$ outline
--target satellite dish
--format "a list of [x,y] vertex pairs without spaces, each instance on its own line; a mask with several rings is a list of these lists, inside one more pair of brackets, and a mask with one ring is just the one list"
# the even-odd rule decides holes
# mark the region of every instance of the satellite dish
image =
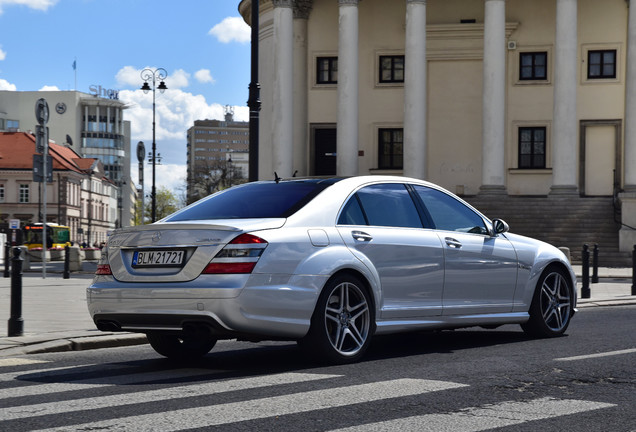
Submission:
[[71,147],[73,144],[73,142],[71,137],[67,133],[66,137],[66,141]]

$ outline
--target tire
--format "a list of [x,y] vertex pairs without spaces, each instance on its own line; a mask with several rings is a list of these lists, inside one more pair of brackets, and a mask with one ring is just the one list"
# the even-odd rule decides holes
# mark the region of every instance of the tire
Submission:
[[147,335],[148,340],[153,349],[159,354],[168,358],[176,360],[187,360],[196,359],[205,356],[214,346],[217,340],[210,337],[205,337],[201,335],[184,337],[176,334],[157,332],[149,332]]
[[522,325],[522,329],[528,334],[532,336],[545,338],[561,336],[566,330],[570,322],[573,311],[573,290],[567,274],[564,270],[553,267],[549,267],[544,272],[538,282],[529,311],[530,317],[529,321]]
[[305,338],[299,342],[302,348],[314,357],[332,364],[342,364],[356,362],[362,357],[370,344],[375,325],[373,303],[363,283],[356,276],[343,274],[336,276],[328,281],[321,293],[311,320],[310,330]]

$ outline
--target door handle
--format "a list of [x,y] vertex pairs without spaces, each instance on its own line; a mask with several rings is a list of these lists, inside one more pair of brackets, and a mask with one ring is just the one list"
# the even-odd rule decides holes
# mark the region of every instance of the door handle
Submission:
[[352,236],[355,240],[363,242],[369,242],[373,239],[372,236],[364,232],[360,231],[352,231]]
[[456,239],[448,237],[446,237],[445,240],[446,243],[449,247],[458,249],[462,247],[462,246],[461,242],[457,241]]

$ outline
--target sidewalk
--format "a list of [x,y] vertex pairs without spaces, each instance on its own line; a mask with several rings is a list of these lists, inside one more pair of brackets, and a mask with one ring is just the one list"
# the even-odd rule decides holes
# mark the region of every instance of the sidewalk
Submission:
[[[22,303],[22,316],[24,323],[24,336],[16,337],[7,337],[11,295],[11,278],[3,278],[0,272],[0,357],[15,356],[34,353],[62,351],[76,351],[90,349],[140,344],[146,343],[145,335],[141,334],[100,332],[96,329],[88,312],[85,298],[86,290],[92,279],[97,264],[93,262],[83,262],[82,272],[71,273],[70,279],[63,279],[61,263],[48,263],[46,279],[42,278],[41,263],[35,263],[30,271],[23,274],[22,283],[23,296]],[[636,296],[631,295],[631,269],[621,269],[603,268],[599,270],[600,283],[591,285],[591,299],[580,299],[581,282],[578,283],[579,298],[577,307],[581,309],[591,307],[636,304]],[[573,266],[580,280],[581,266]]]

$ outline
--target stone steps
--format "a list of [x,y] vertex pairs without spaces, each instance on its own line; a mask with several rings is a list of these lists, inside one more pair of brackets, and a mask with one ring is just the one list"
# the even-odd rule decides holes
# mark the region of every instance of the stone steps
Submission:
[[468,202],[490,218],[501,218],[510,225],[511,232],[539,239],[558,247],[566,247],[570,249],[573,262],[580,263],[583,245],[588,244],[591,252],[595,243],[599,248],[599,265],[610,267],[618,267],[631,266],[631,253],[618,251],[619,242],[618,233],[621,225],[615,221],[615,213],[612,197],[531,197],[481,195],[464,198]]

